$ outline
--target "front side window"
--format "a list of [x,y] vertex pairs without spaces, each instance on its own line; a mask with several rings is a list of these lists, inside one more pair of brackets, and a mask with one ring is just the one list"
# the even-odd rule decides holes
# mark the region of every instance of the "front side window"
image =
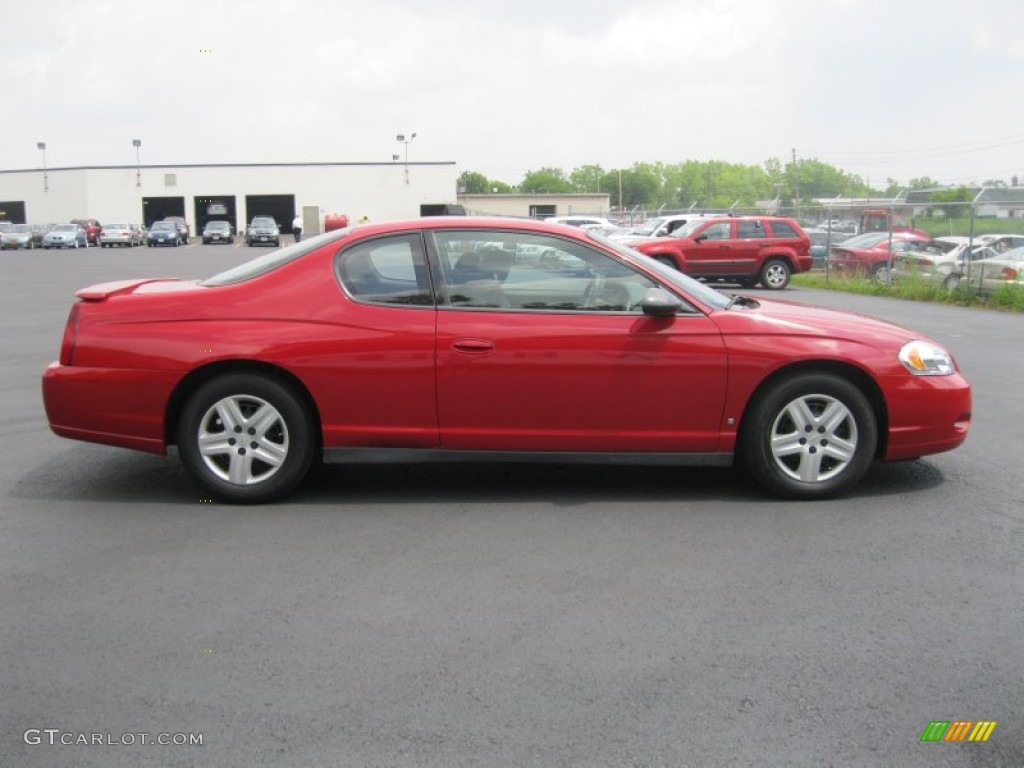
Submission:
[[482,309],[504,309],[522,311],[621,312],[639,312],[646,290],[658,285],[649,278],[607,255],[573,241],[535,233],[482,230],[468,231],[439,230],[433,233],[445,286],[446,304],[453,308]]
[[707,228],[700,232],[698,236],[710,240],[724,240],[731,239],[731,222],[726,221],[711,224]]
[[423,306],[433,306],[434,301],[422,245],[422,237],[418,234],[403,234],[363,241],[340,253],[336,262],[338,276],[347,293],[359,301],[370,303]]

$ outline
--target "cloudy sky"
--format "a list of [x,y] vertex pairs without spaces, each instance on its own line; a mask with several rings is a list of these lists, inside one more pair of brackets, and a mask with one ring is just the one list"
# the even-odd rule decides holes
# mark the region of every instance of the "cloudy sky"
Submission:
[[876,186],[926,175],[948,184],[1024,175],[1024,2],[1017,0],[365,0],[217,1],[37,0],[3,5],[0,69],[4,74],[0,169],[41,167],[37,142],[45,141],[48,167],[136,164],[132,139],[142,139],[142,164],[387,161],[405,151],[395,134],[418,134],[408,147],[409,161],[445,161],[515,185],[530,169],[598,164],[609,170],[642,161],[715,160],[759,164],[770,158],[816,158],[867,178]]

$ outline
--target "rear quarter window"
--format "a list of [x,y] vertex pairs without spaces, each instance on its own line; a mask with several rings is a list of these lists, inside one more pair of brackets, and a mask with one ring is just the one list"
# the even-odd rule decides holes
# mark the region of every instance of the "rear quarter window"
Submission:
[[780,221],[772,221],[770,224],[773,238],[788,238],[797,239],[801,237],[790,223]]

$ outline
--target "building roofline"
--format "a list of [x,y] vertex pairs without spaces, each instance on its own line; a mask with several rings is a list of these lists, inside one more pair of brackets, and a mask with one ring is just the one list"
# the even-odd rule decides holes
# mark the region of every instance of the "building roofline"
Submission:
[[[411,167],[420,166],[456,166],[456,161],[411,161],[407,163],[395,161],[361,162],[329,162],[285,162],[263,163],[196,163],[192,164],[114,165],[47,167],[44,172],[95,170],[132,170],[141,169],[148,170],[198,168],[254,168],[277,167],[398,167],[403,168],[407,165]],[[31,173],[39,173],[45,170],[41,167],[20,169],[0,169],[0,174]]]

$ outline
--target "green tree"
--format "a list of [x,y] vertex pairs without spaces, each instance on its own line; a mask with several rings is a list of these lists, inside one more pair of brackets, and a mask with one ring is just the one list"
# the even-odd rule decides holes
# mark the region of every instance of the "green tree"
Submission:
[[458,189],[462,192],[468,194],[485,194],[491,192],[491,185],[487,177],[480,173],[468,170],[461,173],[458,178],[457,183]]
[[575,168],[569,175],[569,180],[575,192],[585,193],[611,192],[610,188],[602,185],[603,179],[606,175],[600,165],[589,164]]
[[528,171],[519,186],[520,191],[527,193],[571,193],[574,188],[561,169],[544,167],[536,171]]

